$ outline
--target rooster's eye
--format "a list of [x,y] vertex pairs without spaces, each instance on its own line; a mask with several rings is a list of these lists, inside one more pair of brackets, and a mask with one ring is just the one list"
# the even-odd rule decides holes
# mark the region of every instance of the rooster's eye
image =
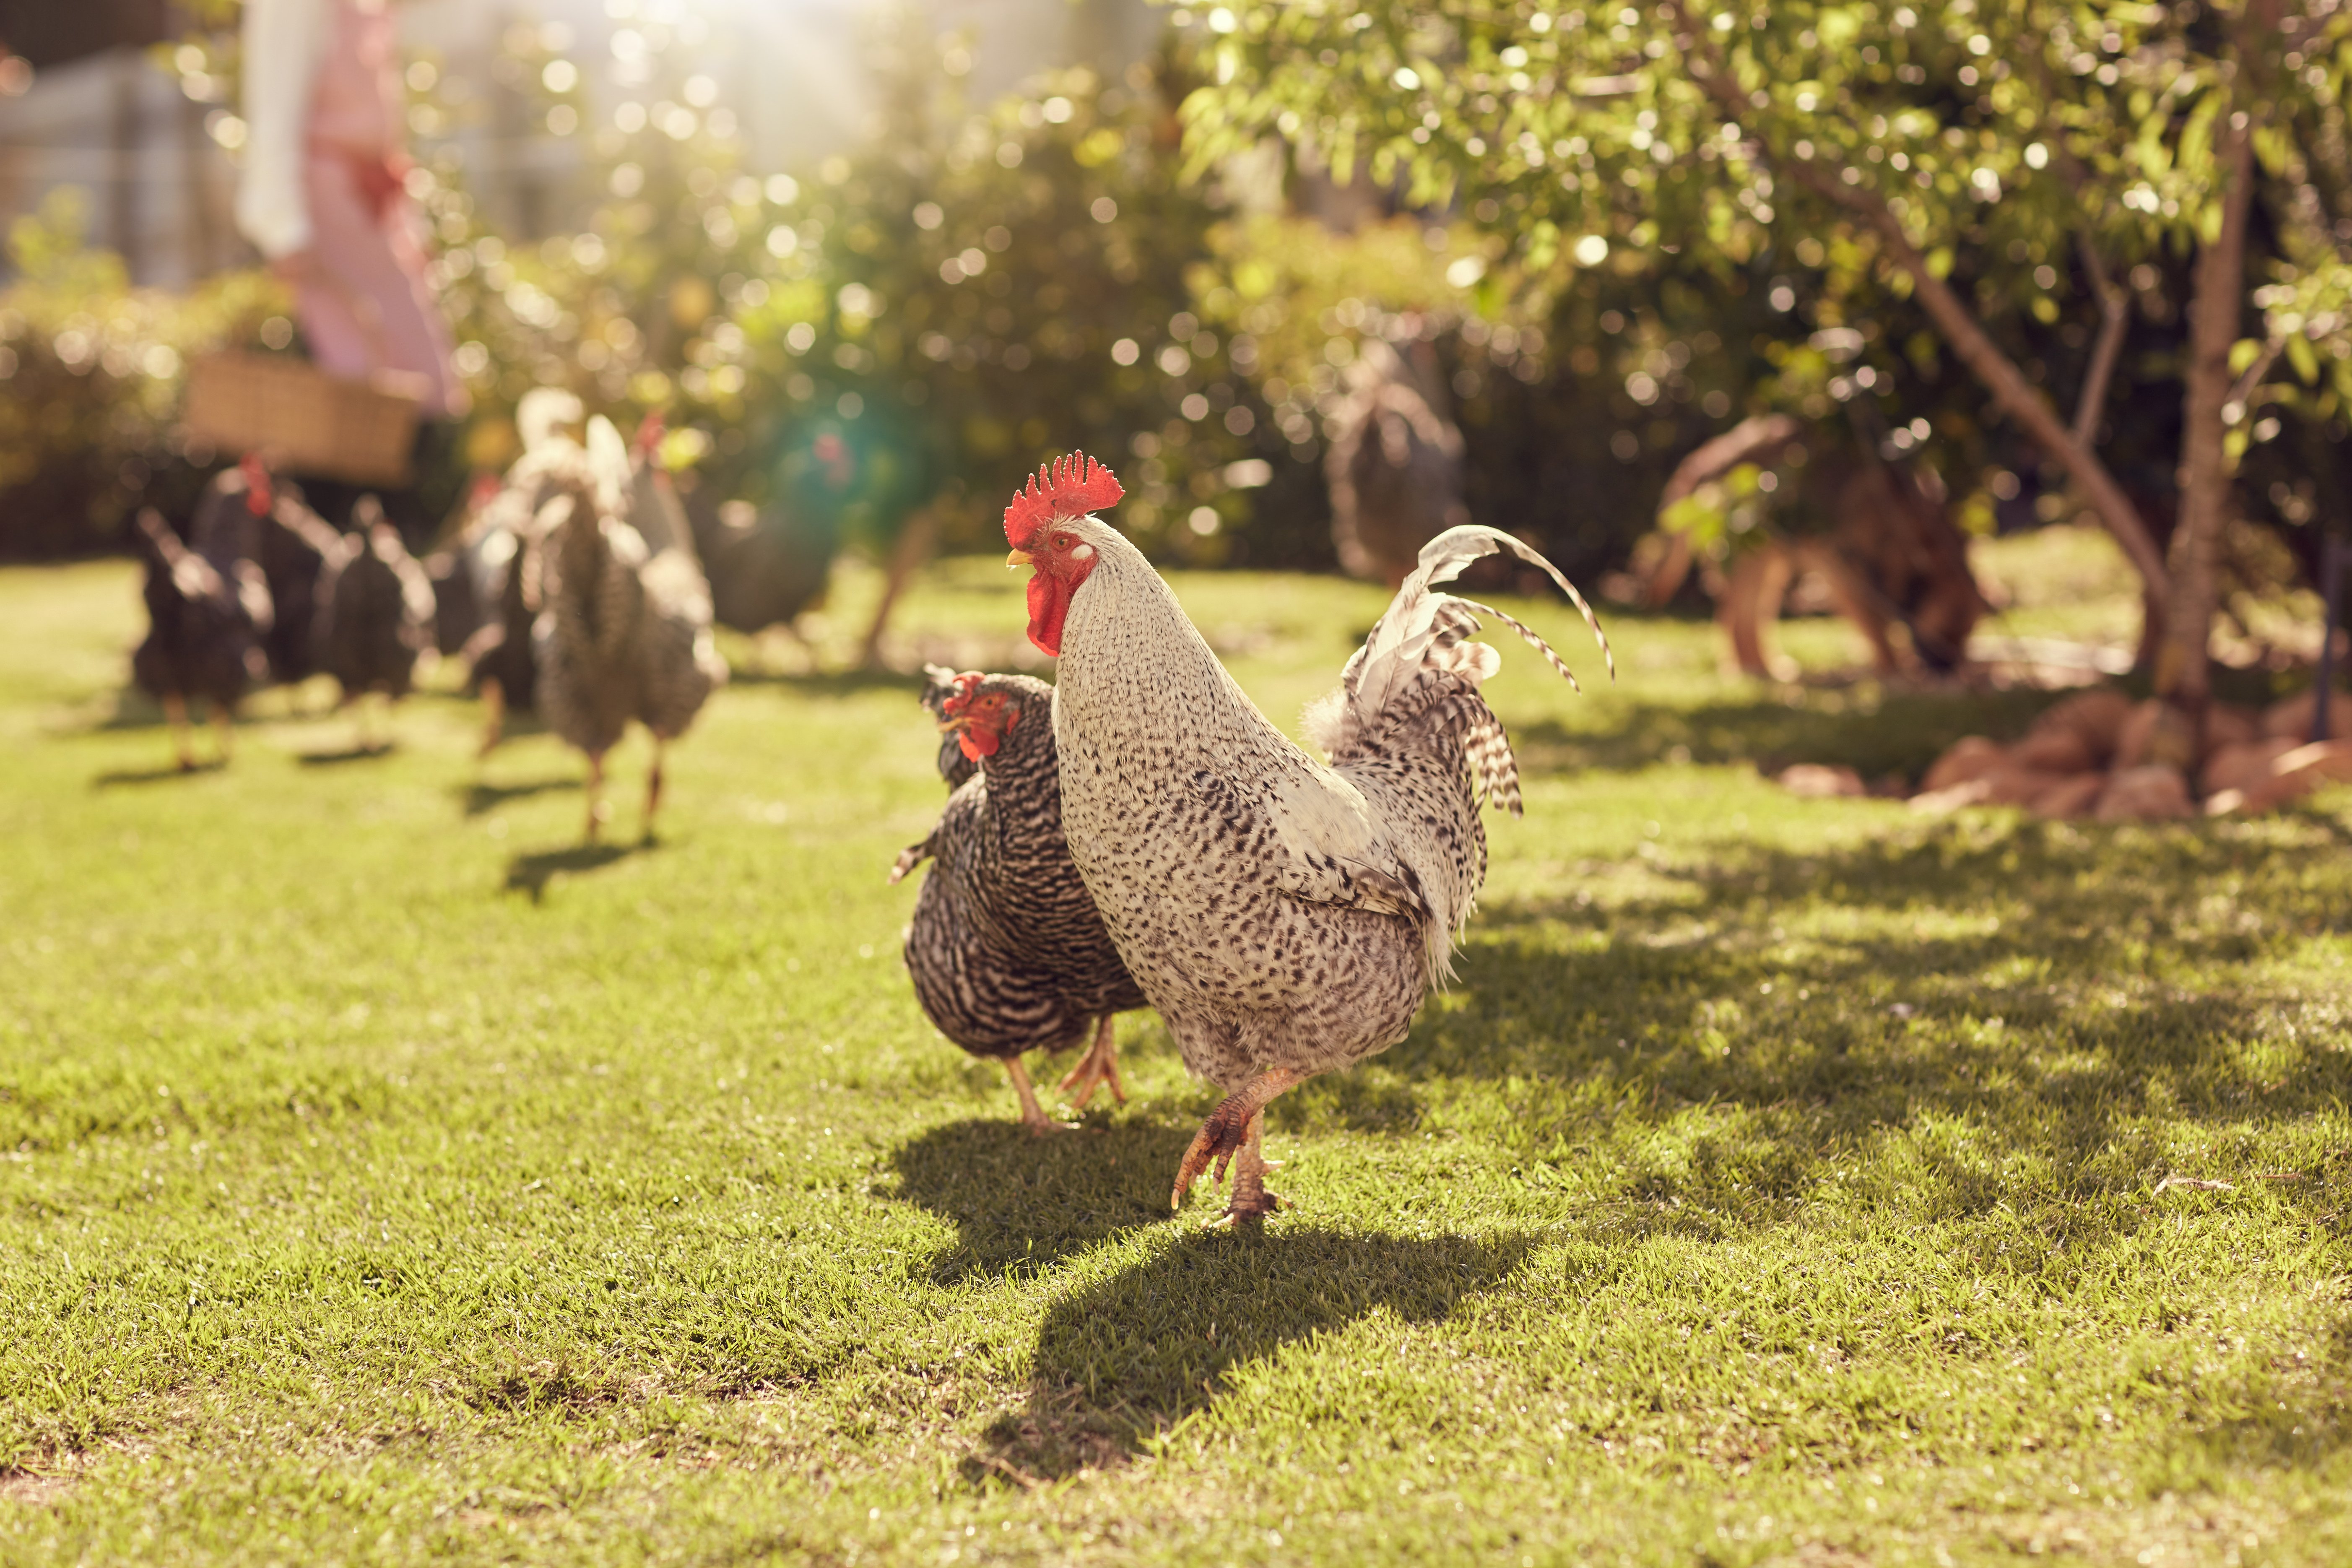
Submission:
[[1072,541],[1069,535],[1057,535],[1053,542],[1055,549],[1062,551],[1066,551],[1071,548]]

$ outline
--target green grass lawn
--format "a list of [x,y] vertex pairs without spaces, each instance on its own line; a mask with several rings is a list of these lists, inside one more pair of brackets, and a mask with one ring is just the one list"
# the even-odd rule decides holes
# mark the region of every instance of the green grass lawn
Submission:
[[[1277,1100],[1268,1138],[1296,1205],[1256,1236],[1207,1235],[1164,1206],[1176,1156],[1213,1100],[1143,1015],[1123,1024],[1133,1101],[1042,1143],[1020,1132],[1005,1082],[927,1027],[896,956],[914,893],[882,878],[942,800],[910,682],[807,676],[799,648],[732,647],[744,674],[677,751],[662,842],[633,843],[642,741],[619,759],[614,847],[582,850],[578,759],[530,732],[476,766],[471,706],[431,694],[404,708],[393,754],[348,761],[349,721],[263,695],[230,770],[174,777],[152,709],[120,690],[139,615],[132,572],[114,563],[0,574],[0,1562],[633,1562],[1668,1564],[2326,1563],[2352,1562],[2352,795],[2258,821],[2116,828],[1792,799],[1758,776],[1758,758],[1910,771],[1968,729],[2012,732],[2045,698],[1725,681],[1707,626],[1612,616],[1622,679],[1575,697],[1515,647],[1491,691],[1530,770],[1527,820],[1495,825],[1495,869],[1454,988],[1385,1057]],[[1178,582],[1195,616],[1278,720],[1330,682],[1381,595],[1332,581],[1231,575]],[[899,646],[966,663],[1010,659],[1021,625],[1016,578],[951,563],[908,603]],[[1841,627],[1798,623],[1785,646],[1817,668],[1852,657]],[[1600,668],[1570,611],[1530,610],[1582,672]],[[873,583],[852,575],[834,617],[845,642]]]

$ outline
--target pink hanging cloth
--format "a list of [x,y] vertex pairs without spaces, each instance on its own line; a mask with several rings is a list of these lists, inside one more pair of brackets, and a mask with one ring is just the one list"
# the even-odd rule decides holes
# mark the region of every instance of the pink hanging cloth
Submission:
[[407,194],[404,96],[395,27],[387,0],[247,0],[243,27],[247,150],[236,208],[240,229],[296,288],[298,314],[315,361],[330,374],[359,379],[386,369],[420,377],[426,417],[462,416],[469,400],[451,362],[450,333],[432,297],[422,218]]

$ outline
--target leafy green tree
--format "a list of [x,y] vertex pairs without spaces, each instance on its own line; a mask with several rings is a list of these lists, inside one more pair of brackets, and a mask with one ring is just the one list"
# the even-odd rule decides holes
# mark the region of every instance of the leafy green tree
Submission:
[[[1554,11],[1549,0],[1244,1],[1209,12],[1213,79],[1187,103],[1194,159],[1203,165],[1275,133],[1433,206],[1458,204],[1493,230],[1520,266],[1539,272],[1595,267],[1627,250],[1648,258],[1703,249],[1736,265],[1802,237],[1833,236],[1920,310],[1937,341],[1980,382],[1998,412],[2061,468],[2132,560],[2147,584],[2158,685],[2193,710],[2205,701],[2215,552],[2269,342],[2340,401],[2352,394],[2339,343],[2344,188],[2314,170],[2341,166],[2340,104],[2352,16],[2326,0],[2289,16],[2273,0],[2215,7],[2049,0],[1601,5]],[[2119,289],[2171,257],[2195,257],[2181,388],[2180,510],[2168,553],[2095,446],[2106,376],[2124,328]],[[2053,321],[2066,311],[2095,316],[2109,346],[2091,358],[2070,419],[1995,335],[2004,317]],[[2296,286],[2261,317],[2245,273],[2258,185],[2264,222],[2281,236],[2266,289]]]

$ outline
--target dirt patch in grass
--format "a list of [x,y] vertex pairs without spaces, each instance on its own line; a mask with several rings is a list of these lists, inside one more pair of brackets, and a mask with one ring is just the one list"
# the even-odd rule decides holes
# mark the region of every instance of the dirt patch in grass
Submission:
[[61,1500],[75,1485],[75,1477],[16,1471],[0,1475],[0,1503],[34,1508],[49,1507]]

